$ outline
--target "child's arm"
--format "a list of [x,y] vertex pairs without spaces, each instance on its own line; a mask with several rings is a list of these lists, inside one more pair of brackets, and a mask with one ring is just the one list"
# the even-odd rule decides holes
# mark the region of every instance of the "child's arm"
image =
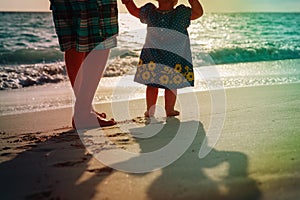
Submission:
[[192,9],[191,20],[193,20],[197,19],[203,15],[203,9],[199,1],[200,0],[189,0],[189,4],[190,3]]
[[137,7],[134,2],[133,0],[122,0],[122,3],[125,4],[126,7],[130,14],[138,18],[141,16],[139,16],[140,10],[140,8],[137,8]]

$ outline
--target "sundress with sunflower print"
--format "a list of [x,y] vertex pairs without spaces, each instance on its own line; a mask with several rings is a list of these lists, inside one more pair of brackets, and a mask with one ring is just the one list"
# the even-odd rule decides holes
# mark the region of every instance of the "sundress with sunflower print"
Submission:
[[194,86],[194,76],[189,37],[187,29],[190,24],[191,8],[181,5],[178,6],[174,9],[169,11],[160,11],[151,3],[149,3],[140,8],[140,18],[141,22],[147,24],[147,34],[145,43],[141,52],[140,59],[135,76],[134,81],[143,84],[155,87],[170,89],[184,88],[185,87]]

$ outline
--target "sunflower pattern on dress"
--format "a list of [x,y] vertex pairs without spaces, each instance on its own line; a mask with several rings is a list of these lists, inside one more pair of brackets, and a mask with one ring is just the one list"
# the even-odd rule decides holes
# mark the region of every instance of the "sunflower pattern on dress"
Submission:
[[154,87],[169,89],[175,89],[194,86],[194,75],[191,54],[189,39],[187,29],[190,23],[190,18],[191,12],[190,8],[180,5],[173,10],[167,13],[160,13],[153,4],[149,3],[141,8],[140,17],[141,22],[147,24],[147,34],[146,41],[140,55],[140,59],[134,79],[134,81],[143,84]]
[[185,66],[179,63],[175,64],[174,66],[170,66],[162,64],[155,63],[154,61],[150,61],[149,63],[145,63],[140,59],[135,76],[134,81],[139,83],[154,87],[157,87],[167,89],[175,89],[187,87],[194,86],[194,76],[193,69],[187,65]]

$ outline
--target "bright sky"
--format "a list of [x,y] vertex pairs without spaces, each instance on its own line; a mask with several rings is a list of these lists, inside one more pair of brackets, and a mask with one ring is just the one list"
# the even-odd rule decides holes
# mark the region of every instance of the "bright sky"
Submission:
[[[273,12],[300,12],[300,0],[200,0],[206,12],[258,12],[262,11]],[[0,11],[49,11],[49,0],[0,0]],[[139,6],[147,2],[155,2],[154,0],[144,1],[146,0],[135,0]],[[119,0],[119,9],[121,13],[125,11],[123,4],[122,6]],[[183,3],[187,4],[187,0],[179,0],[179,3]]]

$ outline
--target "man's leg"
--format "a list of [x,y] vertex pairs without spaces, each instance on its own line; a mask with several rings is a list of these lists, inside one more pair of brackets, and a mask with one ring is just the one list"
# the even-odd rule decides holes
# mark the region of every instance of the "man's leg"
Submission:
[[108,58],[110,50],[106,49],[104,50],[95,50],[91,52],[87,55],[80,68],[74,83],[74,90],[76,95],[76,99],[74,113],[75,118],[77,122],[76,123],[80,121],[81,126],[83,123],[89,126],[94,124],[99,121],[100,126],[104,126],[111,125],[115,124],[114,120],[109,120],[101,119],[93,112],[92,103],[94,96],[100,80],[104,71]]
[[[74,89],[75,79],[77,83],[79,85],[82,80],[82,76],[77,76],[78,74],[78,72],[83,62],[87,56],[89,54],[86,52],[77,52],[75,48],[74,48],[65,52],[65,59],[66,67],[69,79],[71,84],[76,98],[78,90],[76,93]],[[105,118],[106,118],[106,114],[104,113],[99,113],[94,110],[92,111],[96,112],[100,117]]]
[[83,52],[77,52],[75,48],[74,48],[67,50],[65,53],[65,62],[68,76],[70,81],[73,88],[74,90],[74,84],[79,70],[81,65],[83,62],[85,58],[87,53]]

